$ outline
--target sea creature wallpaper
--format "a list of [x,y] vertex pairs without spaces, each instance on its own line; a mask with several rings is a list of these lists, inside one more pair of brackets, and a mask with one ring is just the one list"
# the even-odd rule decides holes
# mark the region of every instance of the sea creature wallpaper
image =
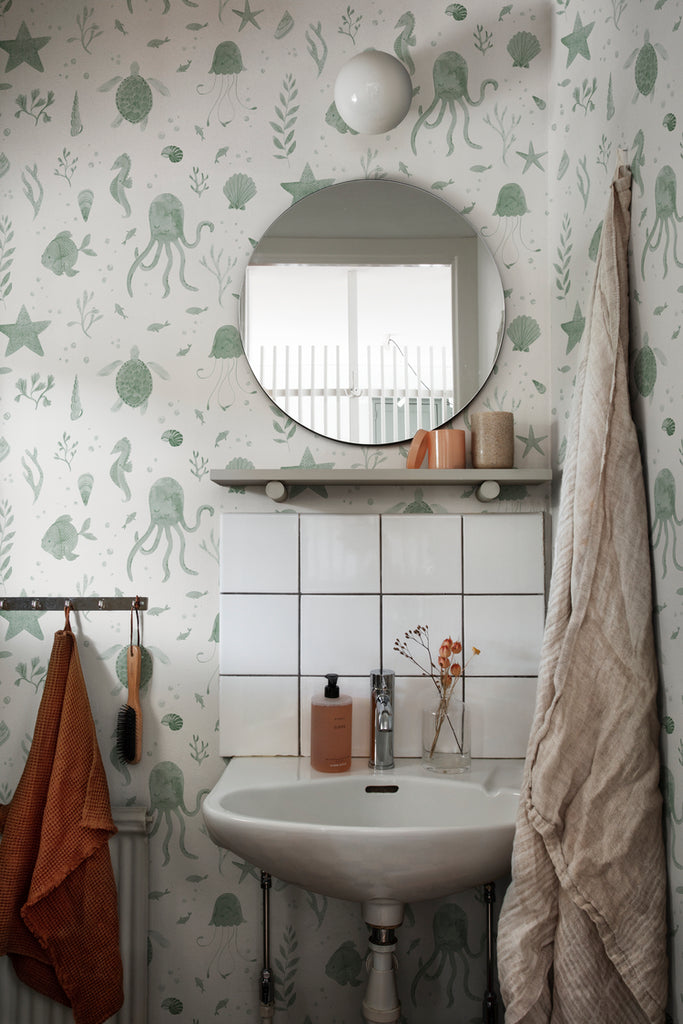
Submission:
[[[682,376],[683,210],[678,210],[678,176],[683,177],[683,8],[678,0],[540,0],[406,5],[405,0],[260,0],[39,0],[0,0],[0,595],[144,595],[150,604],[142,616],[143,750],[139,765],[120,764],[115,739],[117,712],[126,699],[127,612],[79,612],[72,615],[113,804],[145,804],[150,814],[149,1024],[256,1020],[261,962],[261,894],[258,869],[212,844],[202,822],[201,801],[224,770],[218,743],[219,641],[219,519],[222,512],[514,512],[555,510],[603,213],[620,151],[633,173],[631,253],[631,383],[649,505],[661,695],[663,783],[670,894],[671,1020],[683,1022],[683,692],[678,658],[683,606],[683,414]],[[516,468],[552,468],[553,485],[507,485],[489,506],[478,505],[470,487],[304,486],[276,509],[260,490],[215,485],[209,472],[232,467],[403,467],[408,445],[347,445],[305,429],[262,392],[243,350],[241,296],[246,266],[263,232],[292,204],[328,185],[360,178],[390,179],[424,188],[461,213],[487,243],[502,278],[507,311],[500,354],[488,382],[452,425],[468,429],[472,410],[514,412]],[[360,1019],[368,935],[357,906],[305,892],[274,878],[270,914],[276,1021],[291,1024],[347,1024]],[[485,978],[485,897],[475,890],[407,908],[398,948],[402,1018],[410,1024],[480,1021]],[[29,750],[59,612],[0,609],[0,803],[11,799]],[[385,135],[360,135],[343,122],[334,103],[334,79],[345,61],[368,48],[385,50],[401,60],[412,81],[412,105],[403,123]],[[269,623],[252,655],[268,644]]]

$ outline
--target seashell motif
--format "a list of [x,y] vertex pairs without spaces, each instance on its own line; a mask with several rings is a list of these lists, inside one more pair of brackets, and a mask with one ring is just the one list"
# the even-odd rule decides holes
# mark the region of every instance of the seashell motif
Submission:
[[4,152],[0,153],[0,178],[8,171],[10,166],[10,162],[8,158]]
[[667,128],[670,132],[675,130],[677,122],[676,115],[672,113],[668,113],[663,120],[663,126]]
[[78,193],[78,204],[84,221],[88,220],[91,210],[94,198],[94,192],[90,189],[85,189]]
[[539,324],[534,318],[526,315],[520,315],[511,322],[506,332],[513,344],[513,350],[520,351],[529,351],[530,345],[540,337],[541,331]]
[[183,150],[176,146],[170,145],[163,148],[161,154],[161,155],[167,157],[171,163],[179,163],[183,158]]
[[290,32],[294,25],[294,19],[288,10],[286,10],[283,15],[276,29],[274,36],[276,39],[280,39]]
[[520,31],[513,36],[508,43],[507,50],[510,55],[513,59],[513,67],[517,67],[528,68],[531,60],[541,52],[541,46],[539,40],[534,34],[526,31]]
[[161,718],[161,723],[168,726],[171,731],[179,731],[183,726],[183,718],[179,715],[174,713],[170,713]]
[[10,451],[10,447],[9,443],[4,436],[0,438],[0,461],[7,457]]
[[445,13],[450,15],[455,21],[463,21],[467,16],[467,9],[461,4],[457,3],[453,3],[446,8]]
[[672,436],[675,432],[676,428],[675,421],[670,417],[668,417],[663,420],[662,424],[662,428],[668,436]]
[[255,196],[257,191],[253,179],[247,175],[242,173],[238,173],[231,176],[225,184],[223,190],[229,201],[230,208],[240,210],[244,210],[247,202]]
[[253,469],[254,465],[252,461],[248,459],[240,457],[235,457],[226,464],[226,469]]
[[182,444],[184,439],[182,433],[173,429],[169,429],[162,434],[162,439],[168,442],[171,447],[178,447]]
[[87,506],[91,495],[94,483],[94,479],[93,475],[89,473],[84,473],[78,479],[78,487],[83,504]]

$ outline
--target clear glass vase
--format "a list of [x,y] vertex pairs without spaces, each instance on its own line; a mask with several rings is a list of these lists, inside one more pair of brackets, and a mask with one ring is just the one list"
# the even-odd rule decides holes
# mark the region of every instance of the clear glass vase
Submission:
[[470,724],[469,709],[464,701],[452,699],[450,701],[438,700],[425,707],[422,713],[422,763],[424,768],[433,772],[449,774],[461,773],[470,769],[471,762]]

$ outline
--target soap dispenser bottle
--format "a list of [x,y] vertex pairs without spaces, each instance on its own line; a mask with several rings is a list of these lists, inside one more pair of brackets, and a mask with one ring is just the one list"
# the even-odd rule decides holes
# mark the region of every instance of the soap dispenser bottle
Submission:
[[322,695],[313,696],[311,703],[311,765],[315,770],[323,772],[342,772],[348,770],[351,764],[352,718],[352,698],[348,695],[340,695],[337,674],[330,673],[325,676],[327,682]]

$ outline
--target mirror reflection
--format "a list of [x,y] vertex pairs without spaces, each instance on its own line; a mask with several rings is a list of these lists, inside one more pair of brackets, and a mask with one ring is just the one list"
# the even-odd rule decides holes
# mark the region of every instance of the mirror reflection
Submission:
[[243,336],[246,355],[257,379],[275,404],[294,420],[319,434],[347,442],[374,445],[408,440],[420,428],[432,429],[450,420],[474,398],[492,371],[503,337],[504,305],[502,282],[491,253],[466,220],[443,200],[415,186],[379,179],[366,179],[327,186],[298,201],[276,220],[257,246],[247,268],[243,301]]

